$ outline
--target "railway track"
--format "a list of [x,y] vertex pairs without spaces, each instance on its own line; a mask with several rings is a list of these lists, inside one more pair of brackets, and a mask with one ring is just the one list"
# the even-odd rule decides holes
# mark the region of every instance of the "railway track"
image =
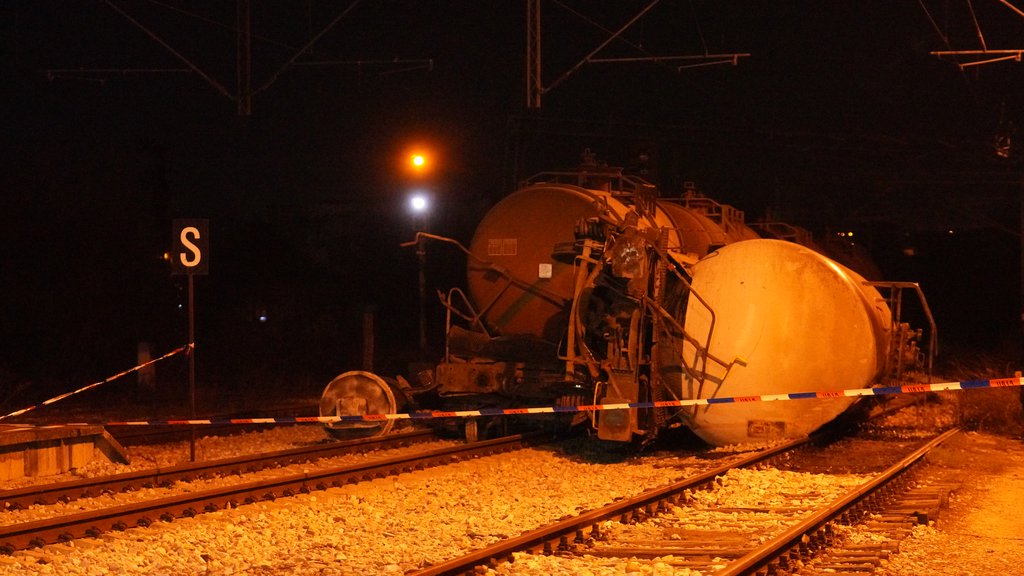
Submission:
[[[731,544],[723,534],[677,530],[675,541],[615,542],[617,526],[642,526],[642,521],[674,516],[677,509],[688,507],[705,492],[693,488],[671,491],[684,476],[695,476],[685,481],[718,489],[737,464],[719,465],[707,461],[722,455],[705,454],[654,460],[653,468],[665,471],[650,477],[665,477],[656,483],[633,484],[632,489],[622,493],[623,477],[604,490],[606,498],[566,505],[562,501],[592,472],[577,468],[575,473],[560,472],[562,464],[553,460],[543,460],[557,467],[550,472],[529,463],[542,460],[536,453],[561,453],[561,459],[576,460],[574,449],[529,450],[518,456],[501,456],[402,475],[401,479],[374,480],[392,474],[474,457],[458,456],[422,465],[409,462],[390,464],[390,469],[378,470],[362,465],[348,468],[349,475],[333,479],[318,476],[319,471],[290,474],[269,470],[261,474],[277,474],[276,478],[254,481],[239,478],[230,489],[217,490],[219,500],[204,501],[208,491],[191,484],[192,494],[161,497],[162,502],[147,502],[84,513],[73,513],[49,522],[27,522],[0,528],[0,546],[4,552],[15,552],[6,560],[0,555],[0,574],[4,563],[23,566],[34,557],[57,566],[70,566],[71,559],[111,547],[124,550],[128,543],[184,531],[182,543],[194,539],[197,530],[214,534],[228,517],[247,523],[256,516],[258,533],[245,529],[246,538],[267,536],[263,516],[271,517],[276,509],[287,515],[297,514],[297,509],[313,504],[315,512],[303,512],[297,525],[303,537],[293,541],[273,538],[273,548],[290,549],[284,558],[302,558],[301,562],[285,561],[278,567],[297,574],[316,574],[320,568],[340,562],[343,570],[354,558],[348,551],[368,546],[359,559],[360,573],[375,573],[401,565],[403,571],[440,569],[463,550],[480,548],[498,539],[519,541],[521,548],[552,553],[539,558],[561,558],[568,562],[593,562],[583,555],[595,556],[602,546],[603,562],[620,562],[627,552],[634,562],[656,561],[657,554],[670,555],[675,566],[693,567],[708,575],[711,568],[724,568],[724,559],[737,560],[755,547],[734,538]],[[539,502],[534,493],[546,494],[543,506],[572,514],[563,521],[578,524],[563,534],[543,536],[550,528],[536,528],[559,517],[559,513],[543,515],[531,523],[518,522],[521,512],[517,503],[528,493],[532,502]],[[853,548],[832,550],[821,564],[826,574],[830,567],[876,562],[886,551],[876,548],[867,550]],[[804,442],[793,442],[756,455],[745,465],[784,468],[793,463],[792,452]],[[562,488],[553,490],[540,484],[527,489],[490,470],[509,470],[517,467]],[[498,560],[511,554],[522,557],[514,550],[503,555],[487,552],[466,568],[442,569],[439,573],[456,573],[476,569],[482,563],[501,567],[511,565]],[[125,489],[114,486],[90,488],[75,495],[53,494],[35,497],[41,502],[58,502]],[[383,550],[422,549],[421,556],[377,563],[369,559],[385,543]],[[775,506],[788,523],[813,509],[806,501],[798,506]],[[216,552],[205,539],[196,545],[205,557],[224,562],[230,552]],[[896,514],[871,520],[901,531],[916,519],[895,520]],[[159,486],[173,482],[168,478],[153,477],[125,485],[130,491],[146,485]],[[623,494],[630,496],[611,505],[620,507],[603,520],[594,519],[606,509],[598,507]],[[642,486],[654,486],[671,480],[674,485],[633,497]],[[227,468],[228,474],[246,471],[246,465],[235,459]],[[826,543],[840,540],[827,525],[820,530]],[[477,518],[490,518],[497,521],[463,520],[458,514],[472,509]],[[440,531],[456,537],[446,544],[436,525],[440,521],[453,525]],[[733,550],[710,550],[706,544],[711,540],[725,545]],[[818,455],[823,468],[842,458]],[[34,501],[27,499],[13,505],[4,500],[7,509],[33,505]],[[215,510],[223,511],[206,518],[175,521]],[[137,530],[121,536],[117,531],[152,525],[156,530]],[[262,569],[280,561],[268,560],[247,564]],[[800,558],[786,552],[781,562],[802,563]],[[370,538],[357,544],[350,540],[365,531]],[[536,544],[523,544],[535,531],[541,535]],[[470,489],[458,495],[451,488],[461,483]],[[704,547],[705,559],[694,558],[698,544]],[[283,453],[297,452],[289,449],[268,459],[279,463]],[[481,505],[463,506],[472,499],[480,499]],[[395,521],[381,522],[382,516],[395,515]],[[170,547],[166,538],[154,550]],[[407,520],[400,520],[408,510],[416,510]],[[174,468],[195,469],[202,465],[192,464]],[[189,476],[197,478],[208,474],[190,471]],[[308,571],[292,570],[298,565],[311,567]],[[641,545],[649,548],[643,554],[635,553]],[[100,539],[73,540],[100,534]],[[640,503],[631,509],[620,506],[630,503]],[[755,510],[753,515],[766,515],[766,510]],[[344,544],[337,539],[344,528]],[[888,447],[892,442],[873,440]],[[48,546],[59,542],[71,542],[67,545]],[[578,517],[579,510],[592,510]],[[347,551],[339,557],[337,548]],[[323,497],[318,490],[329,489]],[[512,513],[517,519],[512,529]],[[431,535],[424,541],[424,530]],[[496,493],[491,488],[505,487]],[[94,506],[105,500],[97,498]],[[45,546],[43,550],[30,549]]]
[[[957,432],[953,430],[936,437],[869,479],[856,479],[851,487],[823,500],[820,493],[828,490],[820,484],[808,492],[788,495],[788,504],[737,508],[713,504],[717,497],[701,498],[694,490],[721,488],[723,476],[741,467],[761,466],[778,459],[805,445],[807,441],[795,441],[658,489],[544,527],[416,572],[417,576],[470,573],[482,566],[493,567],[498,574],[517,574],[516,564],[530,567],[521,573],[537,573],[539,568],[522,553],[558,557],[573,563],[587,556],[589,563],[616,564],[635,571],[641,563],[656,561],[676,569],[684,568],[726,576],[799,573],[806,574],[862,573],[877,564],[887,551],[879,547],[843,547],[833,528],[835,523],[850,524],[869,518],[874,528],[887,532],[907,530],[915,523],[928,519],[943,497],[943,487],[910,488],[911,471],[929,451]],[[700,526],[692,509],[700,506],[714,508],[714,513],[733,517],[732,527],[723,530],[720,522],[713,530]],[[774,525],[785,526],[763,542],[752,546]],[[812,569],[806,565],[812,556],[827,549]],[[747,522],[744,516],[760,517],[755,525]],[[835,478],[825,478],[826,483],[835,485]]]
[[[515,449],[544,441],[540,435],[519,435],[447,447],[344,466],[320,469],[231,485],[30,522],[0,526],[0,552],[9,554],[17,550],[97,536],[108,531],[120,531],[137,526],[149,526],[158,521],[170,522],[177,518],[190,517],[206,512],[328,488]],[[29,502],[81,497],[119,490],[130,490],[147,484],[160,485],[182,478],[194,478],[201,474],[235,473],[242,470],[279,464],[282,458],[305,461],[326,454],[366,448],[367,442],[348,442],[265,454],[222,461],[179,466],[171,470],[159,470],[6,492],[0,495],[8,510]],[[409,433],[378,438],[373,444],[378,447],[389,440],[394,445],[407,444],[430,433]]]
[[431,431],[421,430],[371,438],[327,443],[276,451],[245,455],[229,458],[189,463],[179,465],[57,483],[29,486],[20,489],[0,491],[0,506],[4,510],[18,510],[34,505],[49,505],[69,502],[98,495],[134,491],[142,488],[165,487],[177,482],[222,475],[238,475],[274,467],[317,460],[352,453],[401,447],[436,438]]
[[653,515],[659,510],[683,497],[684,493],[710,484],[731,469],[766,463],[806,444],[809,439],[799,439],[755,453],[733,462],[713,468],[675,483],[569,518],[506,540],[444,563],[435,565],[416,572],[416,576],[430,576],[471,572],[477,566],[508,557],[516,551],[539,551],[546,554],[568,550],[573,546],[601,537],[601,523],[611,520],[629,522],[640,517]]
[[935,437],[868,481],[849,491],[841,497],[729,565],[718,574],[725,576],[738,576],[744,574],[766,574],[800,568],[815,552],[828,547],[834,543],[833,533],[825,528],[835,522],[840,521],[845,524],[856,523],[878,512],[894,512],[897,516],[895,524],[903,523],[899,519],[921,518],[917,507],[904,508],[902,504],[908,499],[902,498],[909,489],[912,477],[909,473],[931,451],[960,430],[953,429]]

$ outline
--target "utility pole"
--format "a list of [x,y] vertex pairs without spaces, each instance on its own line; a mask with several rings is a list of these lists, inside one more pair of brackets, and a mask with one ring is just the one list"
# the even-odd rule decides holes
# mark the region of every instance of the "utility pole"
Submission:
[[251,68],[252,63],[251,54],[251,11],[250,0],[237,0],[236,9],[236,43],[237,47],[236,56],[237,96],[236,96],[238,116],[250,116],[252,111]]
[[[667,65],[674,62],[680,63],[669,68],[676,72],[689,68],[703,66],[725,64],[737,65],[740,57],[749,57],[750,53],[725,53],[713,54],[706,51],[702,54],[661,56],[652,54],[642,47],[624,38],[624,33],[659,4],[661,0],[651,0],[626,22],[615,30],[605,30],[609,36],[548,85],[544,85],[542,71],[542,39],[541,0],[526,0],[526,101],[528,109],[540,109],[543,95],[557,87],[586,64],[613,64],[651,62]],[[601,58],[597,56],[610,44],[616,40],[628,44],[641,55],[635,57],[621,58]],[[577,17],[594,24],[581,14],[572,12]]]
[[[336,28],[360,3],[351,2],[326,23],[301,46],[297,48],[253,33],[252,18],[252,0],[236,0],[234,26],[219,23],[205,15],[178,9],[184,14],[235,32],[235,91],[229,89],[230,82],[223,82],[198,61],[176,47],[169,34],[182,35],[180,31],[157,33],[158,27],[153,24],[159,17],[139,6],[129,6],[110,0],[99,0],[102,4],[126,20],[180,63],[181,67],[140,67],[98,68],[83,67],[46,69],[48,79],[102,79],[133,74],[191,74],[197,76],[219,94],[234,102],[239,116],[251,116],[253,97],[270,88],[284,73],[299,67],[335,67],[370,68],[400,72],[419,70],[433,71],[433,59],[323,59],[312,57],[312,49],[318,41]],[[254,39],[259,42],[269,43],[291,51],[291,55],[265,78],[257,87],[253,87],[253,72],[252,43]]]

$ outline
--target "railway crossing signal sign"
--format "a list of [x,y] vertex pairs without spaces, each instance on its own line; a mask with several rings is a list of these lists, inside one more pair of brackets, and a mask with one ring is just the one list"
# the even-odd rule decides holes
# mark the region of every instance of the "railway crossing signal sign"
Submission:
[[172,223],[172,249],[170,255],[172,274],[205,275],[209,273],[209,219],[174,219]]

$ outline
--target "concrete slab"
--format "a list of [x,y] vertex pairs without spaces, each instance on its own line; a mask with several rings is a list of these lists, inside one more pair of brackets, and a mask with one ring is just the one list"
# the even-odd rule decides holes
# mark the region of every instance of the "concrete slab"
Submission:
[[46,426],[0,425],[0,482],[20,478],[61,474],[85,465],[92,461],[98,453],[115,462],[127,463],[128,459],[124,448],[100,426]]

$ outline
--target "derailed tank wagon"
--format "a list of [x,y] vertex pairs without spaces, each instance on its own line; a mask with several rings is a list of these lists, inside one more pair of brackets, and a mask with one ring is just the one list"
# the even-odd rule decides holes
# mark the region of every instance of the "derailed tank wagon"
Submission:
[[[653,185],[616,169],[591,164],[576,171],[541,173],[496,204],[482,219],[467,249],[467,291],[455,288],[442,295],[447,314],[444,360],[412,380],[383,378],[367,372],[349,372],[334,379],[325,389],[320,408],[322,416],[392,413],[406,405],[442,410],[649,402],[835,390],[885,384],[925,360],[919,345],[923,334],[900,321],[903,288],[912,288],[928,311],[916,284],[870,281],[840,261],[862,269],[869,260],[850,243],[821,248],[798,228],[775,223],[747,224],[743,213],[689,189],[679,198],[664,198]],[[667,427],[683,425],[712,445],[807,435],[844,412],[856,399],[838,398],[582,412],[570,416],[576,424],[590,426],[600,439],[625,442],[650,439]],[[391,421],[340,422],[327,426],[335,436],[386,433]],[[479,420],[465,421],[467,436],[477,436]],[[935,332],[931,324],[926,349],[934,352]],[[423,239],[459,244],[450,239],[427,235]]]

